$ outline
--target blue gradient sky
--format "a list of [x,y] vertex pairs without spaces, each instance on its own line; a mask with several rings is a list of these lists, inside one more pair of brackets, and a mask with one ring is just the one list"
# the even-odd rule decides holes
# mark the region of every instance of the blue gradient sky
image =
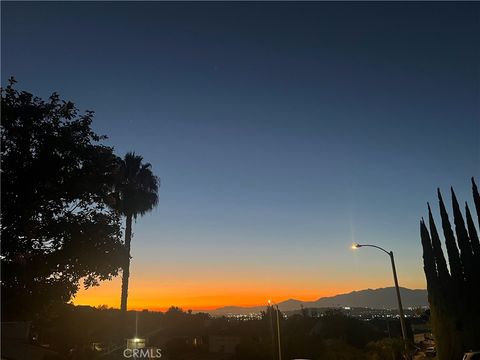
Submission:
[[[470,201],[470,176],[480,179],[480,3],[116,3],[84,2],[50,3],[2,2],[2,85],[11,74],[19,81],[18,87],[46,97],[54,90],[82,108],[96,111],[94,128],[107,136],[119,155],[132,150],[144,156],[162,180],[159,208],[135,223],[130,299],[132,306],[161,308],[173,304],[196,307],[230,304],[253,304],[269,297],[280,300],[290,297],[306,299],[348,290],[391,285],[388,258],[367,249],[353,253],[348,249],[352,241],[376,243],[396,252],[401,285],[424,288],[418,220],[426,214],[426,201],[436,203],[435,190],[439,185],[449,200],[448,187],[454,186],[460,199]],[[77,303],[118,305],[120,284],[116,281],[79,294]]]

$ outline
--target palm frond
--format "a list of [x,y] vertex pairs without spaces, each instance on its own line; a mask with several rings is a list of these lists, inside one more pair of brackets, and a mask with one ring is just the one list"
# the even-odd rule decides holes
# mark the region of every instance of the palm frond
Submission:
[[131,215],[135,217],[143,215],[147,212],[151,211],[157,205],[159,200],[158,196],[158,192],[160,184],[160,179],[152,173],[151,163],[143,163],[143,157],[135,154],[134,152],[128,152],[123,159],[120,160],[116,177],[116,182],[114,196],[113,207],[123,215]]

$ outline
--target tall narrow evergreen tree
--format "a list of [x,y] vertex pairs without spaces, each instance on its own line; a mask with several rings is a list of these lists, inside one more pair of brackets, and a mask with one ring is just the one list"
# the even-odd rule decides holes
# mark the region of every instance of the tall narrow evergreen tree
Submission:
[[431,239],[423,219],[423,217],[420,222],[420,227],[421,239],[423,250],[423,255],[424,269],[427,280],[427,285],[429,289],[429,293],[434,290],[437,285],[438,281],[438,275],[436,269],[435,259]]
[[461,213],[459,205],[454,192],[453,188],[451,188],[452,204],[454,219],[456,236],[457,240],[460,250],[460,255],[464,270],[464,274],[465,280],[469,281],[473,281],[472,277],[475,272],[473,259],[472,248],[468,234],[465,225],[463,217]]
[[455,237],[453,232],[451,226],[447,212],[439,188],[437,191],[439,202],[440,211],[442,222],[442,226],[445,238],[446,245],[450,268],[451,273],[452,277],[457,284],[463,283],[463,271],[459,253],[456,243]]
[[473,220],[472,216],[467,203],[466,202],[465,207],[467,225],[469,236],[471,240],[472,248],[475,258],[475,262],[476,264],[480,264],[480,243],[479,239]]
[[[427,281],[428,297],[430,305],[432,329],[435,336],[437,347],[437,359],[442,360],[448,360],[461,358],[464,351],[478,346],[480,342],[480,310],[478,306],[480,277],[479,262],[480,246],[478,232],[467,204],[465,209],[466,219],[466,225],[453,189],[452,190],[452,204],[455,229],[455,234],[452,230],[447,212],[439,189],[438,191],[439,205],[443,232],[448,256],[449,268],[447,268],[446,260],[442,249],[440,237],[437,231],[431,209],[428,204],[430,234],[422,218],[420,225],[420,232],[423,251],[424,269]],[[473,194],[478,216],[480,209],[480,198],[474,180],[472,179]]]
[[450,276],[446,262],[441,245],[441,243],[436,227],[431,210],[430,206],[431,205],[427,203],[429,215],[429,223],[433,254],[435,259],[438,277],[441,282],[448,281],[450,280]]
[[478,225],[480,226],[480,195],[476,184],[473,177],[471,179],[472,184],[472,188],[474,200],[474,202],[477,214]]

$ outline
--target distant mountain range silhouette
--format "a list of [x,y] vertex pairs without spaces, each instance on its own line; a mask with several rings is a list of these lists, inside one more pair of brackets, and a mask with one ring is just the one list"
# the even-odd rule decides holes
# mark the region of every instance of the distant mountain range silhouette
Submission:
[[[294,299],[290,299],[279,303],[278,306],[281,311],[288,311],[299,310],[302,306],[306,308],[317,308],[340,307],[348,306],[353,307],[362,307],[378,309],[397,309],[397,300],[394,286],[385,288],[370,289],[355,291],[345,294],[341,294],[330,297],[322,297],[315,301],[302,301]],[[427,290],[423,289],[416,289],[400,288],[403,308],[412,307],[428,306]],[[230,306],[222,307],[214,310],[206,311],[213,315],[219,316],[229,314],[242,314],[257,313],[265,309],[266,305],[261,306],[247,307]]]

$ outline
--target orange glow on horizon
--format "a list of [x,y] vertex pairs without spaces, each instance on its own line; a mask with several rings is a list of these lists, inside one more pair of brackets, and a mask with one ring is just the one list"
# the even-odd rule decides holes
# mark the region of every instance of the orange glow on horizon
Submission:
[[[289,284],[270,286],[263,284],[252,284],[247,282],[227,284],[223,283],[191,284],[181,283],[177,285],[161,284],[153,286],[151,282],[137,280],[132,282],[129,291],[128,310],[139,310],[164,311],[172,306],[176,306],[186,310],[211,310],[226,306],[237,306],[246,307],[266,305],[268,300],[277,303],[293,298],[303,301],[314,301],[321,298],[368,288],[377,288],[393,285],[388,283],[372,287],[371,283],[363,283],[325,284],[325,288],[310,288],[304,284]],[[85,290],[81,290],[73,300],[74,305],[88,305],[96,307],[102,305],[106,305],[112,308],[119,308],[121,282],[119,278],[109,282],[102,283],[101,286]],[[412,288],[425,288],[424,283],[420,282],[416,284],[403,285]]]
[[[337,265],[335,261],[327,259],[320,264],[304,261],[292,254],[275,265],[259,261],[245,267],[242,260],[235,264],[235,259],[228,261],[224,258],[217,258],[205,260],[179,258],[179,262],[187,265],[179,266],[167,256],[161,263],[149,262],[145,254],[143,262],[139,261],[132,262],[132,271],[129,283],[128,310],[141,310],[145,309],[163,311],[173,306],[179,307],[185,310],[210,310],[227,306],[239,306],[243,307],[266,306],[269,299],[274,303],[280,303],[289,299],[296,299],[302,301],[315,301],[322,297],[326,297],[372,288],[393,287],[393,280],[388,259],[378,256],[371,258],[378,262],[373,265],[364,261],[359,261],[359,252],[346,250],[346,254],[351,254],[351,258],[343,259],[341,265]],[[121,275],[110,281],[101,282],[100,286],[85,290],[81,289],[73,300],[74,305],[87,305],[97,307],[103,305],[113,308],[120,308]],[[400,286],[412,289],[426,289],[425,278],[420,266],[415,263],[400,263],[397,269],[399,274]],[[346,244],[347,249],[353,244]]]

